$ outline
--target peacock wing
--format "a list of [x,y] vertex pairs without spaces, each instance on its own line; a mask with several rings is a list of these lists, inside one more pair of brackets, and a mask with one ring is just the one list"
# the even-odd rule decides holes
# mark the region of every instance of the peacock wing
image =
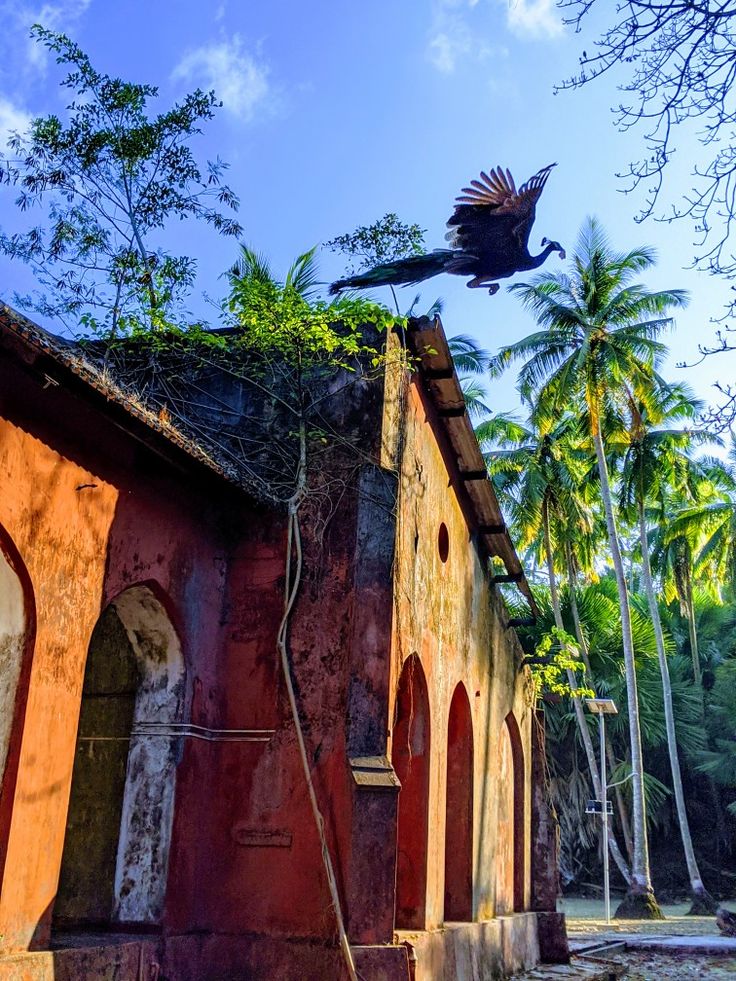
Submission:
[[499,167],[490,170],[489,174],[481,172],[479,180],[473,180],[470,187],[463,188],[462,194],[456,199],[456,207],[447,224],[450,230],[446,237],[453,247],[469,252],[481,250],[487,252],[502,248],[516,247],[526,251],[530,231],[534,221],[536,203],[555,164],[544,167],[517,190],[511,172]]

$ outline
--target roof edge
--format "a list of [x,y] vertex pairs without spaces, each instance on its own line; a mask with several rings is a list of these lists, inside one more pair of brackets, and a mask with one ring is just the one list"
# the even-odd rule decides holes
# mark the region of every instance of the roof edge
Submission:
[[494,577],[494,584],[506,582],[515,584],[527,601],[534,617],[538,616],[538,608],[506,524],[467,411],[465,400],[441,319],[437,316],[433,319],[426,317],[409,319],[406,335],[410,351],[417,359],[417,373],[423,389],[436,411],[437,418],[455,458],[455,465],[450,467],[451,475],[469,506],[469,523],[488,555],[500,557],[506,570],[505,575]]

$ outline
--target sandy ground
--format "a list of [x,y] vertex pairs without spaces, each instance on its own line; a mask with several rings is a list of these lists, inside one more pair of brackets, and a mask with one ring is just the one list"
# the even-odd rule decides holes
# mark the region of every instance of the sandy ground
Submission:
[[594,936],[603,933],[633,933],[666,936],[693,936],[720,935],[713,917],[691,917],[686,915],[690,904],[666,905],[661,907],[666,919],[662,921],[620,920],[612,919],[618,901],[613,899],[611,903],[612,917],[610,925],[605,924],[603,902],[599,900],[573,899],[567,898],[559,901],[558,910],[566,914],[567,928],[572,940],[577,935],[581,934]]
[[[689,904],[669,905],[661,907],[666,917],[665,921],[612,920],[610,925],[605,923],[602,900],[564,899],[559,903],[559,911],[565,913],[571,945],[573,949],[587,938],[604,940],[607,935],[614,941],[618,933],[666,936],[720,936],[713,917],[690,917],[686,915]],[[729,957],[700,956],[691,954],[627,953],[614,955],[615,960],[626,963],[628,971],[625,977],[632,981],[686,981],[697,978],[703,981],[736,981],[736,960]],[[612,900],[612,911],[615,911],[616,900]]]
[[736,960],[723,957],[708,957],[678,956],[661,954],[628,953],[616,956],[616,960],[623,961],[628,969],[623,981],[686,981],[697,978],[706,981],[734,981],[736,977]]

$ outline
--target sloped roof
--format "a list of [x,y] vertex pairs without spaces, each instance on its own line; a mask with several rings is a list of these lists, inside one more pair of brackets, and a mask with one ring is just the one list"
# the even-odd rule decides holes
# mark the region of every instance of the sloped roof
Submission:
[[[161,397],[153,399],[135,383],[135,375],[110,368],[99,345],[67,340],[47,331],[6,305],[0,305],[0,348],[11,349],[18,359],[48,377],[50,382],[84,390],[112,420],[164,455],[175,455],[208,471],[262,503],[281,504],[269,491],[258,466],[238,452],[238,442],[212,438],[212,431],[197,425],[195,411],[180,416],[164,410]],[[494,580],[516,584],[536,614],[534,600],[506,526],[466,409],[464,398],[440,319],[410,319],[406,340],[417,360],[419,381],[436,414],[435,424],[441,433],[449,453],[448,464],[470,527],[489,556],[499,557],[507,570]],[[241,400],[235,411],[253,419],[254,407]],[[217,411],[216,397],[203,407],[210,414]],[[215,365],[210,382],[222,371]]]
[[[47,331],[7,305],[0,303],[0,347],[13,352],[21,362],[47,376],[49,383],[57,384],[72,383],[72,387],[81,386],[98,399],[100,407],[119,424],[132,429],[133,434],[160,447],[164,443],[233,485],[243,487],[242,477],[234,466],[229,466],[164,414],[159,413],[146,404],[137,393],[124,386],[102,362],[88,355],[84,346]],[[149,433],[153,439],[145,438]]]
[[443,431],[454,460],[454,474],[471,528],[478,536],[488,554],[500,558],[507,572],[496,577],[496,582],[510,582],[516,584],[528,601],[532,611],[536,616],[537,608],[518,556],[508,531],[476,437],[466,409],[466,404],[441,321],[424,317],[410,320],[407,335],[408,343],[419,364],[419,374],[428,396],[436,411],[438,424]]

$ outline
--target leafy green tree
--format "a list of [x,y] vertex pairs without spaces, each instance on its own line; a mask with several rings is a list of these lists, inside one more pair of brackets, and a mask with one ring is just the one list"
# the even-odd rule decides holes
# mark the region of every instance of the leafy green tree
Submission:
[[195,276],[195,259],[166,250],[161,235],[173,220],[200,219],[225,235],[240,235],[241,227],[219,209],[237,209],[238,200],[229,187],[221,182],[225,164],[213,161],[201,169],[188,144],[219,106],[215,93],[196,91],[164,113],[149,116],[148,105],[159,93],[154,86],[123,81],[96,70],[85,53],[70,38],[35,25],[31,35],[50,50],[68,71],[61,84],[73,94],[66,123],[55,114],[34,119],[27,134],[15,134],[10,141],[11,156],[0,159],[0,182],[18,189],[17,205],[23,213],[37,207],[44,209],[46,222],[23,232],[0,231],[0,254],[29,263],[43,291],[18,299],[21,305],[36,312],[110,337],[138,330],[155,330],[176,317]]
[[720,589],[725,583],[736,583],[736,520],[734,506],[736,498],[736,480],[730,469],[717,460],[707,460],[698,468],[697,477],[688,497],[680,497],[674,515],[668,515],[669,521],[661,523],[655,537],[654,559],[661,572],[668,599],[676,597],[687,623],[693,678],[697,688],[701,690],[702,670],[695,595],[697,586],[710,592],[713,599],[718,599]]
[[[588,648],[591,666],[590,675],[600,696],[614,698],[620,713],[610,719],[606,729],[615,762],[609,769],[613,790],[621,790],[627,807],[631,804],[631,771],[625,673],[623,669],[623,638],[616,584],[612,575],[606,574],[599,581],[581,583],[576,590],[582,631]],[[563,869],[564,877],[582,882],[590,881],[589,855],[597,824],[585,816],[585,802],[590,795],[586,765],[581,765],[575,713],[569,697],[546,707],[552,797],[561,822]],[[632,633],[639,687],[642,740],[649,766],[644,776],[648,827],[663,829],[669,818],[670,792],[666,784],[666,728],[662,691],[654,632],[644,595],[632,595]],[[698,753],[704,748],[702,724],[685,661],[675,656],[675,646],[669,633],[665,630],[665,648],[672,663],[671,674],[678,740],[688,760],[699,759]],[[527,650],[548,634],[555,622],[547,588],[536,586],[535,594],[541,615],[522,640]],[[567,586],[560,588],[560,604],[563,622],[569,628],[572,618],[571,589]]]
[[689,430],[668,428],[683,422],[692,422],[703,408],[684,385],[649,391],[646,403],[630,398],[628,409],[630,442],[624,454],[621,477],[621,513],[631,515],[638,525],[641,556],[641,573],[655,635],[662,685],[668,752],[679,826],[689,876],[692,899],[691,915],[715,914],[717,904],[705,888],[694,851],[685,801],[677,742],[671,682],[663,631],[651,568],[646,502],[654,500],[662,505],[670,491],[687,491],[693,467],[689,454],[694,443],[707,441],[707,437]]
[[[708,575],[709,580],[733,585],[736,581],[736,473],[730,468],[715,462],[707,469],[706,476],[710,486],[705,498],[695,502],[681,511],[672,522],[669,534],[673,539],[683,537],[695,553],[694,562],[697,572]],[[731,456],[735,455],[732,447]]]
[[656,337],[672,323],[668,310],[686,304],[686,293],[678,290],[651,292],[631,280],[654,263],[653,250],[642,247],[623,254],[613,251],[599,223],[592,218],[585,223],[568,273],[544,273],[510,288],[534,315],[541,330],[500,351],[493,367],[499,372],[515,361],[523,361],[519,376],[520,392],[552,415],[576,406],[585,416],[596,456],[601,495],[622,620],[632,766],[634,854],[630,892],[617,911],[618,915],[662,917],[652,889],[647,836],[644,776],[635,663],[631,627],[631,614],[601,423],[608,413],[616,415],[631,393],[642,399],[661,382],[655,369],[665,350]]

